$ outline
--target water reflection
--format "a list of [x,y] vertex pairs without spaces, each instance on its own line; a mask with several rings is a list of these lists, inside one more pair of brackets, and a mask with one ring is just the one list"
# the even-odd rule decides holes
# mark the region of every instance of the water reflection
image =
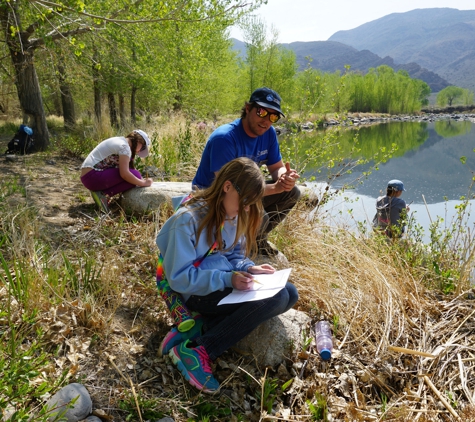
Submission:
[[[360,155],[365,158],[370,157],[383,148],[389,149],[392,143],[397,144],[398,150],[391,159],[379,166],[379,170],[373,172],[366,178],[363,174],[372,168],[373,162],[357,167],[351,174],[340,176],[332,187],[339,188],[345,185],[351,185],[360,178],[362,182],[354,185],[355,193],[375,198],[385,191],[387,182],[392,179],[399,179],[403,181],[407,192],[403,193],[407,203],[412,201],[416,204],[424,204],[422,194],[428,204],[443,202],[445,198],[455,200],[468,195],[475,167],[475,133],[472,122],[448,120],[428,123],[412,122],[395,122],[360,128],[358,144],[361,148]],[[342,145],[342,153],[350,151],[354,136],[351,130],[337,138]],[[318,163],[312,163],[306,170],[304,176],[309,177],[316,174],[317,181],[326,181],[326,175],[317,173]],[[321,135],[310,133],[299,136],[303,151]],[[465,165],[460,161],[465,156]],[[286,139],[281,140],[285,148]]]
[[[361,157],[369,158],[383,148],[390,148],[391,143],[396,143],[399,149],[390,160],[380,165],[378,169],[365,178],[364,174],[372,167],[371,163],[355,168],[351,174],[338,177],[338,184],[333,183],[332,188],[337,189],[349,185],[354,185],[353,189],[347,189],[343,194],[326,205],[324,210],[327,217],[356,227],[356,223],[364,223],[369,227],[375,212],[375,202],[378,195],[385,193],[388,180],[401,179],[406,189],[402,197],[410,204],[412,217],[423,227],[427,240],[430,222],[442,217],[448,226],[456,215],[456,205],[460,203],[460,197],[473,197],[470,188],[475,169],[475,133],[472,122],[462,121],[446,120],[428,123],[410,122],[396,122],[361,128],[358,132]],[[319,163],[313,163],[306,170],[304,176],[308,177],[315,175],[317,181],[326,182],[326,175],[318,172]],[[341,135],[338,139],[342,146],[342,151],[350,151],[355,137],[348,132]],[[315,142],[321,134],[312,133],[299,136],[303,151]],[[469,224],[474,224],[474,217],[470,217]],[[286,140],[280,140],[285,149]],[[360,178],[362,183],[353,183]],[[323,186],[319,182],[314,186]]]
[[[342,226],[355,231],[362,225],[367,231],[371,231],[372,227],[371,223],[376,211],[376,198],[356,193],[353,189],[339,194],[326,204],[323,208],[319,210],[319,216],[327,222],[328,224]],[[462,201],[451,200],[450,201],[428,204],[429,205],[414,203],[410,204],[410,209],[409,218],[422,227],[424,235],[422,240],[429,243],[430,237],[430,228],[431,222],[435,222],[439,216],[445,220],[440,227],[441,229],[448,228],[454,223],[457,216],[457,207]],[[468,226],[473,227],[475,223],[475,215],[472,213],[469,217],[464,220]],[[316,192],[321,191],[323,185],[318,184],[314,184]],[[475,200],[470,200],[470,210],[473,210],[475,206]]]

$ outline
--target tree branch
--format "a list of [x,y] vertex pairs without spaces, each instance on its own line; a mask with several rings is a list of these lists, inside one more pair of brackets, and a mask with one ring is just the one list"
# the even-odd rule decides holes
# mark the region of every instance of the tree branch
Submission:
[[[228,13],[233,10],[242,9],[252,4],[250,3],[241,2],[235,5],[230,6],[222,11],[202,18],[194,19],[182,19],[171,16],[170,17],[143,19],[132,20],[111,18],[79,11],[69,7],[46,0],[30,0],[31,2],[40,4],[49,7],[55,7],[70,11],[89,18],[101,20],[107,22],[126,24],[149,23],[168,21],[187,22],[199,22],[211,19]],[[115,17],[120,12],[114,12]],[[177,8],[172,11],[176,13]],[[140,2],[144,0],[139,0]]]
[[[55,40],[66,38],[70,36],[92,31],[97,29],[98,28],[90,27],[85,27],[83,28],[77,28],[77,29],[59,33],[57,33],[54,35],[49,36],[48,39]],[[33,49],[35,49],[45,44],[45,37],[41,37],[43,38],[39,38],[31,40],[30,39],[29,47]]]

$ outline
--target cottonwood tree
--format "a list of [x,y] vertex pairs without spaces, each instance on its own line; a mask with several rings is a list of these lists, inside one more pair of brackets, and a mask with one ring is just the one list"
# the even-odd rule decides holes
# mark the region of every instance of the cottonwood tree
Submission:
[[249,94],[259,87],[266,86],[275,90],[278,92],[287,106],[291,103],[294,92],[295,74],[296,76],[298,66],[296,61],[295,53],[279,45],[278,40],[279,33],[275,27],[271,27],[269,36],[265,22],[254,15],[242,20],[240,25],[246,47],[246,56],[244,60],[244,77],[245,81],[242,85],[245,89],[244,97],[249,99]]
[[[86,33],[99,33],[113,25],[115,30],[120,31],[123,27],[133,24],[148,27],[170,21],[185,22],[191,25],[195,22],[218,20],[221,24],[230,26],[237,19],[260,5],[263,0],[252,0],[248,3],[243,0],[215,0],[211,2],[204,0],[178,0],[167,2],[156,0],[141,0],[120,2],[88,0],[81,1],[71,0],[56,1],[40,0],[3,0],[0,4],[0,28],[14,68],[15,83],[21,108],[35,130],[36,147],[41,150],[47,149],[49,142],[49,134],[47,126],[43,100],[35,64],[35,52],[40,48],[46,49],[55,41],[67,44]],[[193,10],[189,17],[184,16],[189,10]]]
[[443,107],[447,105],[451,107],[454,101],[462,96],[464,92],[463,88],[455,86],[448,86],[439,92],[437,95],[436,101],[439,106]]

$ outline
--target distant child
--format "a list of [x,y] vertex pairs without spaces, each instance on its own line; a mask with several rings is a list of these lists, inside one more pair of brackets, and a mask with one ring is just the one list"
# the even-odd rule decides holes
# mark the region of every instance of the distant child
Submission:
[[[175,327],[167,334],[159,348],[159,354],[168,354],[189,383],[200,390],[210,393],[219,389],[219,383],[212,374],[211,362],[250,333],[263,322],[289,310],[298,301],[298,291],[291,282],[271,298],[218,306],[219,302],[234,290],[249,290],[253,285],[253,274],[272,274],[276,270],[269,264],[257,265],[247,257],[257,251],[256,239],[263,215],[262,198],[265,188],[264,178],[258,166],[250,159],[241,157],[233,160],[223,166],[209,188],[192,192],[192,197],[164,224],[155,240],[163,258],[163,268],[171,289],[181,294],[189,310],[198,313],[195,324],[189,331],[181,332]],[[200,260],[199,267],[193,264]],[[213,249],[216,240],[217,247]]]
[[89,154],[81,166],[81,181],[85,187],[91,191],[91,195],[99,208],[105,213],[109,212],[108,201],[106,196],[111,197],[117,194],[128,190],[136,186],[143,187],[151,186],[153,182],[152,178],[143,179],[139,171],[134,168],[134,159],[136,155],[143,158],[147,157],[149,153],[149,149],[151,144],[147,134],[143,131],[138,129],[130,133],[126,137],[120,136],[113,137],[105,140],[98,144]]
[[401,197],[403,191],[405,191],[402,181],[394,179],[388,182],[387,191],[386,195],[378,197],[376,203],[376,214],[373,220],[373,226],[375,229],[385,233],[390,238],[401,238],[405,230],[405,226],[404,222],[407,214],[409,211],[409,207]]

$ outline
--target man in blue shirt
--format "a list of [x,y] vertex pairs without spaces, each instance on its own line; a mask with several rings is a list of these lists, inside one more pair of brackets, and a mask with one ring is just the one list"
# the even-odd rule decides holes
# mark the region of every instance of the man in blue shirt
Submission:
[[238,157],[247,157],[256,162],[259,166],[266,165],[272,180],[266,182],[266,186],[263,203],[266,213],[258,240],[259,254],[274,255],[278,253],[277,249],[267,241],[267,234],[281,222],[296,203],[300,196],[300,191],[295,184],[299,176],[295,170],[291,169],[289,163],[283,163],[275,130],[272,125],[278,121],[284,115],[281,109],[281,99],[278,93],[266,86],[255,90],[242,109],[241,118],[219,127],[213,132],[208,140],[202,155],[201,161],[193,182],[193,186],[199,188],[205,188],[210,186],[216,174],[224,164]]

